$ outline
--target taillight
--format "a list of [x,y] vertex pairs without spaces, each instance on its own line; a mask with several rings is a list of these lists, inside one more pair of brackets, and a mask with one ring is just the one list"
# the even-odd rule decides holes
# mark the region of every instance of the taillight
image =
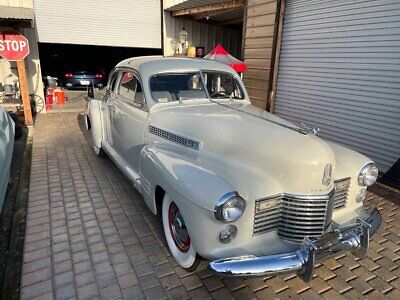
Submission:
[[98,78],[102,78],[104,76],[101,74],[96,74],[95,77]]
[[73,74],[71,73],[66,73],[65,76],[67,78],[72,78],[73,76]]

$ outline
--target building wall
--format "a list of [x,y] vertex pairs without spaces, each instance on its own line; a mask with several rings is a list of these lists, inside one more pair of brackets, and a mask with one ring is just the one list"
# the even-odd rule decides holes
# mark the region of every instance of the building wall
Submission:
[[28,8],[33,8],[33,0],[0,0],[0,5],[3,6],[19,7]]
[[277,0],[247,0],[247,7],[245,8],[244,35],[243,47],[244,49],[244,60],[248,65],[248,71],[244,73],[244,82],[250,96],[253,104],[257,106],[265,109],[268,95],[268,89],[271,67],[271,62],[275,22],[276,14]]
[[205,47],[206,53],[210,52],[217,44],[220,44],[234,56],[239,58],[241,57],[242,35],[242,31],[228,28],[194,21],[177,17],[172,17],[169,11],[164,11],[164,55],[169,56],[173,55],[173,51],[171,45],[171,40],[177,40],[179,31],[184,27],[189,35],[189,41],[195,46],[200,46]]
[[[43,85],[41,73],[40,62],[38,48],[38,44],[37,36],[35,28],[24,28],[22,34],[29,40],[30,53],[25,60],[28,83],[29,93],[38,95],[44,99],[43,89]],[[0,59],[0,82],[8,84],[13,83],[13,80],[18,79],[18,75],[16,62],[9,62],[1,58]],[[0,5],[5,6],[20,7],[29,8],[33,8],[33,0],[0,0]],[[0,27],[0,31],[9,30],[11,28]]]

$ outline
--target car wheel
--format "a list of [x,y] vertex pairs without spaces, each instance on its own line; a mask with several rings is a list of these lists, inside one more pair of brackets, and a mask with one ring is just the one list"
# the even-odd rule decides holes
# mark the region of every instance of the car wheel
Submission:
[[93,149],[95,153],[98,157],[105,157],[106,155],[105,153],[101,148],[94,145],[93,144]]
[[197,269],[201,266],[205,266],[204,261],[196,252],[191,241],[189,234],[185,225],[184,219],[176,203],[170,198],[168,194],[165,193],[162,205],[162,217],[164,232],[169,249],[172,255],[178,264],[187,271],[191,272]]

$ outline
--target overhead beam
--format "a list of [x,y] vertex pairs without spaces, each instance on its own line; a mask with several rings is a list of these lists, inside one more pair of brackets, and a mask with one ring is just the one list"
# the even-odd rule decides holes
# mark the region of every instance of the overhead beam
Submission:
[[174,11],[171,12],[171,16],[175,17],[180,16],[184,16],[198,14],[216,11],[221,10],[234,9],[243,8],[244,6],[244,0],[235,0],[231,1],[220,3],[211,4],[199,7],[197,7],[182,9]]
[[217,22],[217,25],[223,26],[228,25],[236,24],[244,22],[243,21],[243,16],[239,16],[241,17],[238,17],[227,20],[219,22]]
[[208,18],[206,17],[211,17],[225,13],[230,12],[235,10],[237,9],[223,9],[219,10],[211,11],[207,12],[193,15],[192,20],[197,21],[204,19]]

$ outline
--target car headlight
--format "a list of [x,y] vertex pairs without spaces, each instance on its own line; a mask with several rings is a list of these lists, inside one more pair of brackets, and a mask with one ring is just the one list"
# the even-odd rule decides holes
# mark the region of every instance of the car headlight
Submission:
[[214,211],[214,215],[217,220],[224,222],[232,222],[238,220],[243,214],[245,210],[246,204],[245,200],[236,192],[230,192],[219,199],[215,207]]
[[374,163],[370,163],[368,164],[362,168],[359,174],[358,179],[359,184],[365,186],[370,186],[376,182],[378,175],[379,172],[377,167]]

